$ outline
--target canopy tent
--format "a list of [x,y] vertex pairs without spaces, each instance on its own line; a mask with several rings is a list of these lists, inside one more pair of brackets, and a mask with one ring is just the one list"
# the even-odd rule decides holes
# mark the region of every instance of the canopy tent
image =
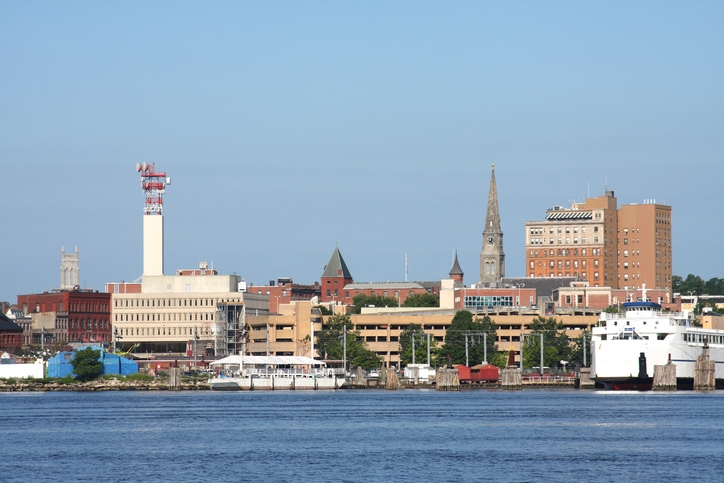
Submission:
[[[326,364],[322,361],[307,357],[301,356],[245,356],[243,356],[243,365],[275,365],[279,366],[284,365],[312,365],[317,366]],[[241,355],[232,355],[210,363],[211,366],[226,365],[240,365],[241,359]]]

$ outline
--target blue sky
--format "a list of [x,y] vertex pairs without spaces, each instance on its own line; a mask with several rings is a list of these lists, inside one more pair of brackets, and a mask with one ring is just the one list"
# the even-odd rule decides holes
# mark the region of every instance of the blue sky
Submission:
[[281,276],[313,284],[337,244],[356,281],[404,281],[404,256],[409,255],[409,280],[438,280],[447,276],[456,249],[468,283],[477,280],[491,163],[495,163],[508,276],[524,276],[524,222],[543,219],[547,208],[614,190],[621,205],[653,199],[673,206],[674,274],[724,277],[720,238],[722,159],[724,145],[724,2],[64,2],[0,1],[0,152],[3,228],[0,300],[15,300],[17,294],[49,290],[59,285],[60,248],[79,246],[82,286],[100,290],[107,281],[133,280],[142,273],[142,194],[135,162],[154,162],[174,180],[165,195],[166,273],[211,261],[221,273],[236,273],[256,285]]

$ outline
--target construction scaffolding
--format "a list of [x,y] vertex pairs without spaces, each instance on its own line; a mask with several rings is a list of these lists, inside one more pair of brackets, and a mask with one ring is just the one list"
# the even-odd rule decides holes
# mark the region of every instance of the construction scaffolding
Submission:
[[216,323],[214,329],[215,353],[216,357],[224,357],[237,354],[244,350],[247,340],[249,330],[246,323],[245,314],[245,304],[242,302],[229,302],[217,305]]

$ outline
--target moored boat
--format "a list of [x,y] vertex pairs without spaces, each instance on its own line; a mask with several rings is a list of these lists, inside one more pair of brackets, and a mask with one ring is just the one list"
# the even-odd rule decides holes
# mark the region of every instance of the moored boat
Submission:
[[219,376],[209,379],[209,384],[212,390],[314,390],[339,389],[344,383],[344,376],[343,369],[327,368],[324,362],[306,357],[296,356],[262,356],[234,355],[211,363],[211,366],[220,369]]
[[693,389],[697,360],[704,351],[708,351],[709,360],[714,361],[714,378],[716,388],[724,388],[724,330],[702,328],[694,326],[694,317],[688,312],[663,312],[661,305],[645,300],[645,290],[643,301],[623,303],[624,313],[602,313],[596,327],[592,330],[591,345],[591,377],[599,387],[622,390],[647,390],[652,388],[655,367],[675,363],[676,388],[681,389]]

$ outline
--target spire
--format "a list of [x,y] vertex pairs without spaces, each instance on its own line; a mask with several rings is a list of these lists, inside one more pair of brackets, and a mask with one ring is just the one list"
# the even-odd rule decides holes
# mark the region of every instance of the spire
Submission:
[[491,175],[486,216],[483,232],[482,249],[480,259],[480,283],[489,286],[495,286],[505,274],[503,242],[503,235],[501,227],[498,202],[496,182],[494,169],[495,165],[491,164]]
[[463,279],[464,273],[461,268],[458,261],[457,250],[455,251],[453,267],[451,269],[449,273],[449,277],[457,282],[463,283]]
[[495,165],[494,162],[492,165],[488,201],[486,217],[486,222],[484,231],[494,231],[497,233],[501,232],[499,211],[496,182],[494,169]]
[[328,263],[325,268],[321,278],[353,278],[351,275],[341,254],[337,246],[335,249]]

